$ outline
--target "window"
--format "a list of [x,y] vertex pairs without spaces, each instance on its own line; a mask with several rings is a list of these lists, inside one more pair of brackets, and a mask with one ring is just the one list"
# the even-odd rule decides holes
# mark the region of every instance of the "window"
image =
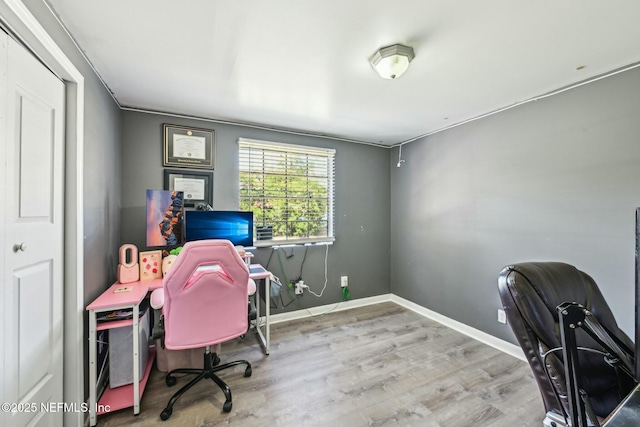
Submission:
[[244,139],[239,139],[239,157],[240,209],[253,211],[257,234],[256,244],[266,240],[271,244],[304,243],[334,240],[334,170],[335,150]]

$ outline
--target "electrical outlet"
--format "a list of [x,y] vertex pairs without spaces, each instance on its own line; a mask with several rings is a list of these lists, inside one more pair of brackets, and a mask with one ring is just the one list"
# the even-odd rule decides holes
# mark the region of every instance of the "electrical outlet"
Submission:
[[507,322],[506,315],[505,311],[501,309],[498,309],[498,322],[504,324]]
[[348,287],[348,276],[341,276],[341,287]]
[[295,284],[295,294],[298,295],[302,295],[304,290],[305,284],[304,286],[304,281],[300,281],[296,283]]

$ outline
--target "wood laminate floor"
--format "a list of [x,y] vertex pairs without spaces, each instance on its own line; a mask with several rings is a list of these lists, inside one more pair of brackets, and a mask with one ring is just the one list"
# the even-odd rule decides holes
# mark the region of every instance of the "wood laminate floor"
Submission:
[[272,325],[270,355],[265,357],[253,331],[244,338],[222,345],[221,363],[244,358],[253,364],[253,376],[244,379],[242,366],[223,371],[218,375],[231,386],[234,407],[230,413],[223,413],[224,394],[211,380],[201,381],[175,404],[172,417],[163,423],[158,416],[174,391],[187,382],[188,378],[179,378],[176,387],[166,387],[163,374],[154,368],[141,403],[141,414],[135,417],[131,408],[98,417],[98,427],[123,426],[205,427],[210,426],[312,426],[347,427],[370,426],[477,427],[543,426],[544,410],[540,396],[528,364],[391,302],[389,302]]

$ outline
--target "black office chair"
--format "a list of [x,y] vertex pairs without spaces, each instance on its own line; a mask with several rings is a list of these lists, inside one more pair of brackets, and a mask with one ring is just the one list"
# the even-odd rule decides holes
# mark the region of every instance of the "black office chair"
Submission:
[[[564,373],[560,322],[557,306],[566,302],[574,302],[582,305],[593,314],[600,324],[629,349],[633,348],[632,341],[618,326],[610,309],[595,282],[590,276],[570,265],[558,262],[530,262],[507,266],[500,273],[498,279],[499,294],[509,323],[528,361],[536,379],[549,420],[567,420],[570,416],[567,394],[566,379]],[[579,374],[582,388],[588,397],[587,402],[598,420],[604,419],[621,401],[634,386],[634,380],[605,361],[601,346],[580,327],[576,332],[580,370]]]

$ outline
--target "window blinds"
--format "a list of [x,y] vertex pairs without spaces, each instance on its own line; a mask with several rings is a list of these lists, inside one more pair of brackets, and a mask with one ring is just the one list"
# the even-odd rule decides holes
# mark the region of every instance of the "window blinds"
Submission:
[[258,227],[272,227],[273,240],[286,241],[290,243],[333,240],[334,236],[334,196],[335,150],[245,139],[239,139],[240,207],[244,210],[254,211],[254,224]]

